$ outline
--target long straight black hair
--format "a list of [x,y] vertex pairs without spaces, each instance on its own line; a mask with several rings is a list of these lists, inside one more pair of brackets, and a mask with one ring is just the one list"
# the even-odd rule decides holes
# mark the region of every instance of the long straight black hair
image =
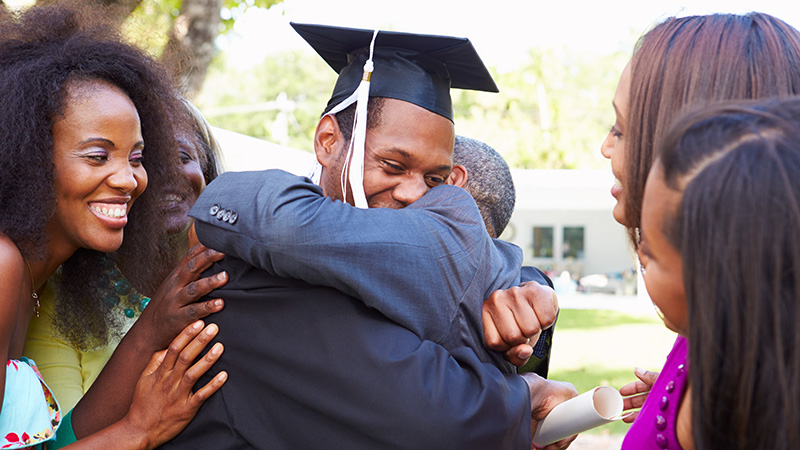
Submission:
[[679,120],[666,135],[660,146],[660,160],[667,186],[684,194],[680,205],[663,224],[666,235],[681,252],[689,316],[690,365],[693,437],[697,449],[800,449],[800,98],[716,106],[691,113]]

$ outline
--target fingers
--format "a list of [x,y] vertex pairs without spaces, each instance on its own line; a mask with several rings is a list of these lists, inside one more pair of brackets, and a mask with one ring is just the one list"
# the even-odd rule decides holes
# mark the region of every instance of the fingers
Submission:
[[484,338],[488,348],[497,351],[505,351],[514,346],[527,343],[528,338],[535,336],[541,331],[540,322],[526,296],[536,289],[528,288],[513,287],[507,290],[500,290],[493,292],[483,305],[482,315],[484,322]]
[[228,280],[228,273],[223,271],[212,276],[199,279],[186,283],[185,287],[182,289],[187,297],[193,302],[194,301],[225,285]]
[[636,367],[634,370],[634,374],[645,384],[648,386],[648,391],[654,385],[658,377],[659,373],[654,371],[649,371]]
[[640,411],[636,411],[626,415],[622,418],[623,423],[629,423],[627,424],[633,423],[638,416]]
[[622,386],[619,391],[621,395],[625,396],[637,394],[650,391],[650,386],[641,381],[638,380]]
[[530,358],[533,352],[533,347],[529,344],[521,344],[514,347],[505,352],[504,356],[507,361],[511,362],[514,366],[520,367],[524,365]]
[[[219,359],[224,350],[222,343],[216,343],[209,352],[188,371],[184,374],[184,381],[192,387],[202,375],[207,372],[212,365]],[[228,377],[227,372],[221,370],[214,378],[201,388],[196,391],[188,400],[190,406],[197,408],[210,396],[222,387]]]
[[195,279],[215,262],[219,261],[224,257],[223,253],[214,250],[206,247],[201,244],[197,244],[190,249],[182,260],[179,266],[180,270],[188,274],[193,275],[193,279]]
[[[180,353],[177,367],[182,368],[188,367],[194,363],[197,358],[217,334],[219,330],[216,324],[209,324],[206,328],[189,343]],[[197,376],[194,381],[212,365],[219,357],[222,352],[222,345],[218,342],[212,348],[206,356],[188,370],[184,369],[187,374],[193,373],[200,369],[195,370],[194,367],[200,364],[200,368],[204,368]],[[205,361],[211,361],[206,365],[201,364]],[[211,354],[211,350],[216,351]]]
[[[649,371],[636,367],[633,372],[639,379],[620,388],[619,393],[624,396],[623,401],[623,410],[627,411],[641,408],[645,402],[649,393],[659,374],[658,372]],[[624,423],[632,423],[640,413],[636,411],[622,418]]]
[[183,331],[176,336],[170,344],[160,366],[166,370],[172,370],[175,366],[177,360],[180,355],[187,346],[200,332],[204,325],[202,321],[196,321],[186,327],[185,327]]
[[484,330],[484,339],[486,347],[492,350],[499,351],[506,351],[510,348],[501,337],[497,329],[494,318],[493,319],[492,314],[488,309],[488,301],[483,303],[482,312],[482,322]]
[[528,282],[521,286],[522,292],[533,310],[534,315],[541,329],[546,329],[550,327],[555,323],[559,309],[557,296],[554,290],[548,286],[540,285],[533,282]]
[[191,322],[205,317],[213,313],[220,311],[224,306],[224,301],[220,298],[198,302],[199,299],[207,295],[214,290],[223,286],[228,280],[228,274],[224,271],[211,276],[195,281],[189,283],[179,290],[178,294],[176,307],[185,315],[185,323]]
[[576,439],[577,435],[572,436],[564,439],[555,443],[548,445],[544,447],[539,447],[532,443],[531,446],[532,449],[543,450],[562,450],[568,448],[572,442]]
[[625,411],[633,409],[640,408],[644,403],[649,393],[645,393],[632,396],[623,398],[623,410]]

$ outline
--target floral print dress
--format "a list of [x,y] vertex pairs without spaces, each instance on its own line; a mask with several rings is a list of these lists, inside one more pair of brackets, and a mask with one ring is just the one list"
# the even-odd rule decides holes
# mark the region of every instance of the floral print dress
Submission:
[[43,380],[33,361],[23,357],[19,360],[8,360],[6,366],[6,381],[2,409],[0,413],[0,449],[11,449],[33,447],[53,438],[61,420],[61,413],[57,402],[48,387]]

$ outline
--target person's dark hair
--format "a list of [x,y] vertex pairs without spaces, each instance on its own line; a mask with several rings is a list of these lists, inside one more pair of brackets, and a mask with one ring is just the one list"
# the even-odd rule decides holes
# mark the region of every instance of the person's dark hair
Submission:
[[638,248],[638,230],[641,218],[641,208],[645,182],[655,156],[653,147],[661,138],[669,125],[683,109],[728,100],[753,99],[800,94],[800,32],[779,19],[766,14],[753,12],[745,15],[717,14],[666,19],[641,37],[635,49],[631,63],[631,83],[629,116],[625,119],[627,163],[625,185],[625,214],[632,243]]
[[453,164],[463,165],[467,170],[468,175],[467,182],[464,188],[471,194],[477,205],[486,226],[487,232],[493,237],[497,237],[503,232],[509,221],[513,212],[515,203],[515,188],[509,167],[501,155],[489,145],[477,140],[456,135],[453,156]]
[[189,115],[195,137],[199,146],[199,150],[198,154],[206,185],[214,180],[218,175],[224,171],[223,158],[221,146],[215,137],[208,122],[199,109],[186,98],[181,97],[181,101]]
[[[353,126],[355,117],[356,104],[354,103],[334,115],[338,123],[342,134],[348,143],[352,137]],[[373,129],[381,125],[382,121],[382,111],[385,101],[385,97],[370,97],[368,102],[367,111],[367,129]]]
[[[128,95],[138,111],[145,146],[143,163],[149,179],[148,187],[131,209],[123,246],[112,256],[116,259],[137,262],[129,266],[154,264],[164,232],[157,206],[164,192],[180,181],[175,154],[177,129],[188,129],[175,89],[167,72],[143,52],[122,40],[114,27],[104,25],[102,8],[93,7],[85,13],[75,8],[63,6],[32,7],[1,23],[0,38],[0,209],[11,213],[0,215],[0,230],[16,243],[26,258],[40,258],[47,238],[45,228],[56,207],[53,186],[53,123],[64,111],[67,89],[74,82],[104,81],[116,86]],[[57,286],[54,324],[58,332],[80,349],[92,348],[105,342],[117,322],[105,300],[109,286],[106,256],[95,251],[80,249],[63,265]]]
[[679,209],[668,214],[663,231],[681,253],[688,310],[693,438],[697,449],[800,449],[800,247],[800,99],[796,99],[714,107],[688,115],[666,134],[657,165],[662,170],[668,187],[683,194]]

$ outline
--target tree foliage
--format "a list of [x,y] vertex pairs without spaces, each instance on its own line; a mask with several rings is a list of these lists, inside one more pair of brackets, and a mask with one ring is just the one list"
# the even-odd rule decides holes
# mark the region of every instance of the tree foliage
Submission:
[[[608,166],[599,153],[599,147],[614,119],[611,103],[618,78],[630,54],[623,52],[601,55],[569,51],[564,48],[532,49],[527,61],[514,71],[500,73],[490,68],[500,89],[499,94],[459,90],[452,90],[453,96],[456,133],[482,140],[496,148],[513,167],[545,169],[580,168],[599,168]],[[212,65],[203,93],[198,100],[200,106],[214,125],[306,150],[311,150],[314,129],[335,82],[335,73],[313,53],[296,51],[273,54],[252,69],[243,71],[228,67],[222,58]],[[288,140],[282,140],[279,110],[258,109],[258,105],[269,107],[282,93],[294,104],[294,110],[289,113]]]

